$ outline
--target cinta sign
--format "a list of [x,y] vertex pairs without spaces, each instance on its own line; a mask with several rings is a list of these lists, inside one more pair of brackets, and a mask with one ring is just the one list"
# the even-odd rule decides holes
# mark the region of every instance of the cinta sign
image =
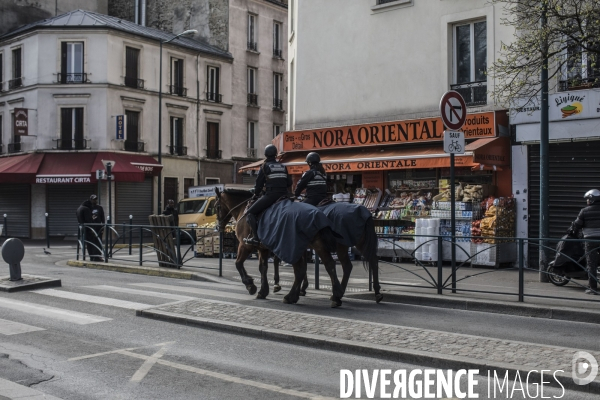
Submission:
[[28,136],[28,110],[23,108],[14,108],[14,136]]
[[126,116],[124,115],[118,115],[115,117],[116,121],[116,140],[126,140]]
[[[287,132],[283,134],[283,152],[356,147],[375,146],[434,141],[443,141],[444,126],[441,117],[435,118],[408,120],[393,122],[385,122],[372,124]],[[466,139],[496,136],[496,124],[494,111],[485,113],[471,114],[467,117],[463,126],[460,131],[464,132]]]

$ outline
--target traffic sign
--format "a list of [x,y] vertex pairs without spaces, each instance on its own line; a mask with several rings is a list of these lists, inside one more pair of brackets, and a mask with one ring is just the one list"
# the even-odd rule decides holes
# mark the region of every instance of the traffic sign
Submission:
[[445,153],[456,154],[463,154],[465,151],[465,143],[464,132],[460,131],[453,131],[445,130],[444,133],[444,138],[443,147]]
[[447,91],[442,97],[440,103],[440,110],[442,119],[445,126],[454,131],[459,130],[464,125],[467,115],[466,103],[460,93],[453,91]]

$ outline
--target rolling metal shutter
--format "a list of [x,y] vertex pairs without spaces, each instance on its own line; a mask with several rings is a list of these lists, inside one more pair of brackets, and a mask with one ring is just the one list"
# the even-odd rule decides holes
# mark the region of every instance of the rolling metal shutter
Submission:
[[[116,206],[115,211],[116,219],[116,223],[120,224],[125,223],[129,224],[129,215],[133,215],[133,225],[149,225],[149,215],[153,214],[153,178],[147,178],[142,182],[116,182]],[[139,237],[138,231],[134,231],[134,237]],[[150,232],[146,235],[150,236]]]
[[[21,237],[26,238],[30,237],[31,218],[30,217],[31,209],[30,184],[2,184],[0,187],[0,224],[4,224],[4,219],[3,215],[7,213],[8,236],[13,237]],[[2,235],[6,234],[3,230]]]
[[[551,238],[559,238],[563,236],[582,208],[586,205],[583,196],[589,189],[600,188],[600,141],[590,141],[588,142],[562,143],[550,143],[549,160],[550,167],[549,174],[549,234]],[[540,173],[539,169],[540,159],[539,145],[532,145],[528,147],[529,159],[528,167],[529,185],[529,203],[528,236],[532,238],[539,238],[539,200],[540,190],[539,179]],[[529,253],[530,265],[538,265],[539,248],[530,246]]]
[[89,199],[90,195],[97,192],[96,185],[92,184],[64,185],[57,184],[55,185],[47,185],[47,196],[49,220],[50,236],[77,236],[77,232],[78,224],[76,214],[76,210],[84,201]]

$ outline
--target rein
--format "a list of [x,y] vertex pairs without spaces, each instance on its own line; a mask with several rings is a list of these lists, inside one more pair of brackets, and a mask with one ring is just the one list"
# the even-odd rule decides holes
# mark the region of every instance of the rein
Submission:
[[[227,217],[231,215],[234,210],[247,203],[253,199],[251,198],[242,202],[229,210],[229,211],[223,219],[227,221]],[[235,221],[239,223],[239,219]],[[219,199],[219,203],[221,200],[222,199]],[[243,218],[243,215],[242,216]],[[241,220],[241,217],[240,218]]]

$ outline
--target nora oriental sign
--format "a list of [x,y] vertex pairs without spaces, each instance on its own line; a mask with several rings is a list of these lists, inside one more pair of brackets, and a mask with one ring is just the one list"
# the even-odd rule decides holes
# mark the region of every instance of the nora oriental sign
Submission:
[[[432,118],[386,122],[372,124],[287,132],[283,134],[283,152],[354,147],[374,146],[433,141],[442,141],[445,128],[442,119],[438,118]],[[469,114],[461,130],[466,139],[496,136],[496,115],[493,111],[484,113]]]

